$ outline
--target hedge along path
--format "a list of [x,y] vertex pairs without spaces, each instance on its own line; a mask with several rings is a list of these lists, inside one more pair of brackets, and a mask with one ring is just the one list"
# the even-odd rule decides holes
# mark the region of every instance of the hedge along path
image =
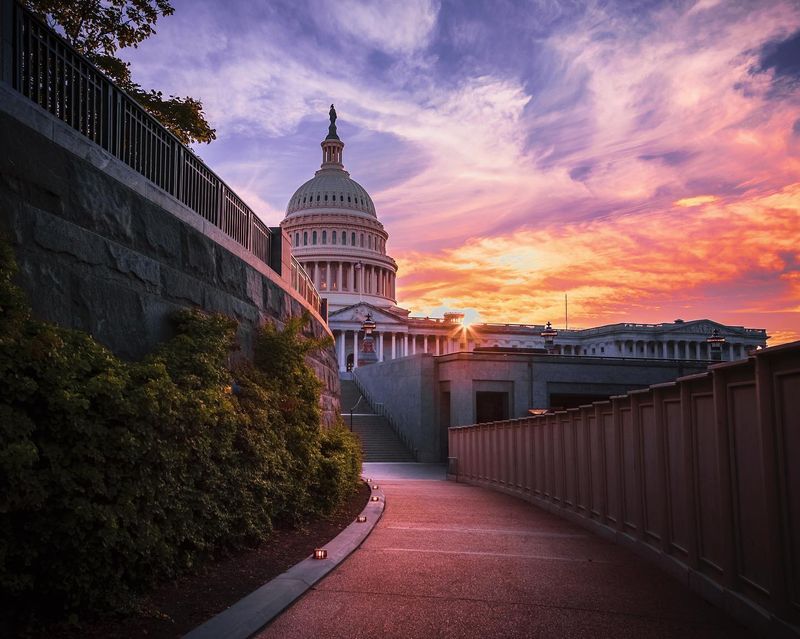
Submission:
[[156,582],[196,568],[201,562],[226,550],[265,541],[277,521],[296,522],[331,510],[357,485],[361,462],[358,443],[343,426],[320,429],[319,382],[304,357],[326,343],[303,335],[304,318],[291,319],[281,331],[267,324],[257,337],[254,359],[230,371],[226,364],[235,345],[236,321],[223,316],[183,310],[174,316],[175,336],[140,362],[124,362],[86,334],[32,319],[27,301],[12,280],[15,267],[9,246],[0,242],[0,601],[0,628],[21,626],[42,616],[75,619],[86,611],[127,610]]

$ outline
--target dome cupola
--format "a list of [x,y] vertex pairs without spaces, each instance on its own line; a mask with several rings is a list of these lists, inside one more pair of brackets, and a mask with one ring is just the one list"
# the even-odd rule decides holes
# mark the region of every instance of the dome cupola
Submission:
[[396,262],[386,253],[387,233],[377,217],[374,203],[365,189],[353,179],[345,169],[342,161],[344,145],[337,132],[335,107],[331,104],[328,136],[321,142],[322,164],[313,177],[297,189],[288,203],[285,218],[280,225],[291,237],[293,255],[303,266],[332,311],[362,301],[381,307],[392,307],[395,303]]
[[333,209],[361,212],[377,218],[374,204],[366,190],[350,176],[343,166],[343,149],[345,145],[338,136],[336,125],[337,114],[332,104],[329,113],[330,121],[328,135],[321,144],[323,154],[321,167],[312,178],[299,187],[290,200],[287,207],[287,217],[299,212],[315,209]]

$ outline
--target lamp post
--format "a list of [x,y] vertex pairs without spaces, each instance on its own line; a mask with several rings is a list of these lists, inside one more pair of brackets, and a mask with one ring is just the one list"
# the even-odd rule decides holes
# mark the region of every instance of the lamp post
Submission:
[[722,361],[722,346],[726,341],[725,337],[721,336],[717,328],[713,328],[711,334],[706,340],[710,351],[711,359],[715,361]]
[[550,320],[546,324],[545,329],[539,334],[544,338],[546,350],[547,350],[548,354],[552,354],[554,351],[554,340],[558,333],[552,326]]
[[361,350],[358,354],[358,367],[377,362],[377,355],[374,348],[374,341],[372,335],[377,326],[372,318],[371,313],[368,313],[361,327],[364,333],[364,338],[361,346]]

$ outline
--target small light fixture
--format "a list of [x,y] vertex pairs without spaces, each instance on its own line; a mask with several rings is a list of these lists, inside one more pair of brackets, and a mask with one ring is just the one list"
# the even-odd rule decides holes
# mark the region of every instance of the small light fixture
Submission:
[[366,523],[367,519],[368,518],[364,515],[359,515],[357,518],[357,523]]
[[721,336],[718,329],[714,328],[709,336],[706,340],[710,353],[711,359],[715,361],[722,361],[722,348],[726,341],[725,337]]
[[378,484],[374,484],[373,486],[372,484],[372,488],[373,490],[377,490],[379,489],[379,485]]
[[318,560],[322,560],[327,558],[327,549],[318,548],[314,550],[314,558]]
[[371,501],[375,502],[379,501],[379,497],[377,496],[372,496],[371,499]]
[[371,478],[366,478],[366,482],[369,483],[371,483]]

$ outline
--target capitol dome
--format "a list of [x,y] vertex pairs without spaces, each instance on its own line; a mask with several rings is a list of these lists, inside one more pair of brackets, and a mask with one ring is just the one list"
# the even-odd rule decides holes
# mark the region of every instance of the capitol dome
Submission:
[[346,209],[352,211],[360,211],[376,217],[375,207],[370,196],[362,186],[350,177],[346,170],[335,169],[321,169],[316,172],[315,176],[299,187],[290,200],[287,209],[287,216],[299,211],[303,211],[311,209]]
[[343,142],[339,139],[336,128],[336,111],[331,105],[328,135],[322,142],[322,164],[313,177],[298,188],[289,200],[281,226],[289,235],[292,245],[292,253],[308,273],[317,289],[331,311],[365,301],[379,307],[392,308],[396,302],[395,282],[397,267],[395,262],[386,252],[387,233],[377,217],[375,206],[367,190],[350,177],[343,164]]

